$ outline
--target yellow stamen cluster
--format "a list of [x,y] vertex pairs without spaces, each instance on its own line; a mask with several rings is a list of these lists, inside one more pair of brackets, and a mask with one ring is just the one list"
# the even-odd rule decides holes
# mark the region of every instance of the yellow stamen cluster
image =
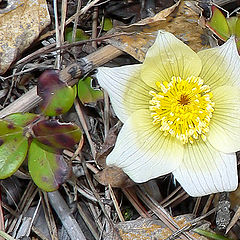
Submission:
[[149,102],[151,106],[149,107],[152,112],[151,115],[153,118],[153,124],[160,124],[160,129],[166,135],[170,134],[180,140],[184,144],[189,142],[193,143],[194,139],[198,139],[199,134],[205,142],[206,138],[206,134],[209,130],[209,125],[212,115],[214,103],[211,101],[212,93],[209,86],[203,84],[203,79],[192,76],[186,79],[182,79],[179,77],[172,77],[171,82],[156,82],[156,87],[160,90],[157,94],[155,91],[150,91],[149,94],[154,97]]

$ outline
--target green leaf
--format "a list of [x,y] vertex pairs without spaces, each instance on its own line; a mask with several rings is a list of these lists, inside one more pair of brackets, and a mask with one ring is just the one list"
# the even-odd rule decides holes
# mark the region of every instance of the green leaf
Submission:
[[103,29],[104,31],[108,31],[112,29],[113,28],[113,24],[111,18],[105,18],[103,24]]
[[103,93],[101,90],[97,89],[93,89],[92,86],[92,78],[90,77],[86,77],[88,78],[83,79],[78,82],[78,96],[80,100],[83,104],[92,102],[96,102],[98,100],[103,99]]
[[79,143],[82,137],[82,134],[80,128],[76,125],[72,123],[60,123],[59,121],[55,120],[44,120],[35,124],[32,128],[35,138],[41,143],[58,150],[61,149],[68,149],[72,150],[74,147],[74,145]]
[[195,232],[206,237],[217,240],[232,240],[221,235],[214,233],[198,228],[197,228],[193,230]]
[[226,19],[229,27],[230,33],[230,35],[235,35],[236,27],[237,17],[231,17]]
[[30,174],[33,180],[38,187],[46,191],[53,191],[57,190],[62,183],[64,183],[70,174],[70,168],[64,160],[62,155],[55,152],[50,148],[40,143],[35,140],[34,139],[29,149],[28,158],[28,166]]
[[240,56],[240,16],[238,16],[238,18],[236,22],[235,29],[236,42],[239,54]]
[[40,118],[40,115],[35,114],[31,113],[14,113],[9,115],[5,117],[4,118],[4,119],[9,121],[17,125],[18,126],[22,127],[26,127],[26,126]]
[[[76,32],[76,36],[75,41],[78,42],[76,41],[88,40],[90,37],[81,29],[77,29]],[[67,42],[72,43],[72,38],[73,28],[66,28],[65,33],[65,37],[66,41],[69,41]]]
[[237,36],[238,41],[240,41],[240,16],[238,16],[238,17],[235,24],[235,33],[234,31],[236,38]]
[[16,172],[24,160],[27,154],[28,147],[28,143],[27,139],[23,135],[23,129],[10,122],[4,120],[0,120],[0,179],[2,179],[6,178],[10,176],[15,172]]
[[46,70],[39,78],[37,88],[38,95],[43,99],[43,102],[41,106],[41,109],[44,115],[51,116],[56,116],[65,113],[72,107],[75,97],[75,93],[74,89],[69,86],[64,82],[60,80],[58,72],[53,70]]
[[230,37],[230,31],[227,20],[226,19],[222,12],[215,6],[213,4],[212,9],[212,16],[210,20],[206,22],[206,25],[220,38],[225,41]]

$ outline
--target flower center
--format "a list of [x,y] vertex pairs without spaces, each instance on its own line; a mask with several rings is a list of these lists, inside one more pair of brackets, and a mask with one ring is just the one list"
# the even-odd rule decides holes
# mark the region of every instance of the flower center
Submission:
[[184,144],[189,142],[193,143],[194,139],[198,139],[199,134],[205,142],[206,138],[206,134],[209,130],[209,125],[212,115],[214,103],[211,99],[212,97],[212,93],[209,86],[203,84],[203,80],[198,77],[191,76],[185,80],[178,77],[172,77],[171,82],[156,82],[156,86],[161,90],[157,93],[153,90],[148,93],[153,96],[149,103],[150,103],[151,116],[153,117],[153,125],[160,124],[160,130],[163,131],[166,136],[169,134],[177,138]]

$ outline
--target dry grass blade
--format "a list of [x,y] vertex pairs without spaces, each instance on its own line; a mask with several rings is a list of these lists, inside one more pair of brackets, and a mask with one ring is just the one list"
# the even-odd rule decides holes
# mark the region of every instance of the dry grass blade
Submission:
[[48,226],[49,232],[51,236],[52,239],[57,239],[57,229],[56,225],[49,202],[46,192],[39,191],[39,193],[42,199],[42,204],[45,216],[46,221]]
[[213,200],[215,196],[215,194],[211,194],[208,198],[207,203],[205,205],[201,215],[203,215],[207,213],[210,207],[210,205],[211,205]]
[[123,192],[127,198],[131,203],[135,209],[140,215],[141,216],[144,218],[150,218],[151,216],[140,202],[137,197],[136,195],[135,188],[123,188],[122,190]]
[[238,207],[238,208],[230,222],[228,226],[227,225],[226,234],[227,234],[235,224],[236,224],[240,217],[240,207]]
[[66,25],[73,21],[74,21],[74,19],[79,17],[80,16],[84,14],[92,7],[97,4],[100,0],[94,0],[88,4],[84,7],[78,12],[72,16],[66,21]]
[[181,238],[186,240],[189,239],[196,239],[187,233],[181,232],[182,228],[178,226],[177,222],[173,219],[167,211],[153,199],[146,194],[141,191],[140,189],[136,188],[136,191],[139,198],[143,201],[145,205],[149,207],[164,224],[174,233],[175,232],[180,234],[178,235],[182,237]]
[[[2,202],[0,198],[0,231],[5,231],[4,224],[4,217],[2,209]],[[0,237],[0,240],[4,240],[4,238]]]
[[96,225],[91,222],[89,218],[89,215],[86,214],[83,207],[82,207],[80,203],[78,203],[77,206],[78,211],[80,215],[84,221],[88,228],[91,232],[94,238],[97,240],[99,239],[99,234],[96,228]]
[[7,231],[10,232],[14,232],[13,236],[14,238],[17,232],[17,223],[20,224],[21,222],[21,217],[19,217],[26,213],[28,209],[36,195],[38,191],[36,187],[33,183],[34,182],[29,182],[29,183],[19,202],[17,214],[16,214],[12,216],[18,215],[18,217],[19,218],[10,218],[9,223],[9,225]]
[[114,206],[117,212],[119,218],[121,222],[124,222],[125,220],[122,214],[116,198],[112,188],[111,185],[108,185],[111,198],[112,198]]
[[[60,41],[60,32],[58,26],[59,26],[58,19],[58,4],[57,0],[55,0],[53,1],[54,11],[54,15],[55,25],[56,41],[56,46],[59,47],[61,46]],[[57,58],[56,56],[55,67],[56,69],[60,69],[60,53],[58,50],[57,54],[58,52]]]
[[77,113],[82,126],[85,133],[87,137],[90,147],[93,158],[95,159],[96,153],[96,149],[94,144],[88,131],[88,130],[85,118],[84,119],[84,115],[81,109],[81,107],[78,101],[76,99],[74,102],[75,109]]

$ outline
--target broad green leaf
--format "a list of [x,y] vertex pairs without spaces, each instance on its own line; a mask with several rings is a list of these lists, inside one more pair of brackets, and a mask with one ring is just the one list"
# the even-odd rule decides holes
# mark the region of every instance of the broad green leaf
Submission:
[[55,120],[44,120],[35,124],[32,128],[34,134],[36,139],[37,140],[43,144],[44,144],[55,149],[73,149],[75,144],[79,143],[82,137],[82,134],[80,128],[76,125],[72,123],[60,123],[59,121]]
[[11,122],[3,120],[0,120],[0,179],[2,179],[6,178],[10,176],[15,172],[16,172],[24,160],[27,154],[28,147],[28,143],[27,139],[23,136],[23,130],[22,128],[17,126]]
[[35,121],[39,118],[40,118],[40,116],[36,114],[32,113],[14,113],[9,115],[4,118],[5,119],[17,125],[17,126],[24,127],[25,127],[31,123]]
[[113,28],[113,24],[111,18],[105,18],[103,24],[103,29],[104,31],[108,31],[112,29]]
[[226,19],[222,12],[215,6],[213,4],[212,9],[212,16],[210,20],[208,21],[207,21],[206,25],[219,37],[223,40],[226,41],[230,36],[230,30]]
[[53,191],[57,190],[62,183],[64,183],[70,174],[70,168],[64,160],[62,154],[55,153],[52,149],[43,145],[35,140],[33,140],[29,149],[28,156],[28,166],[30,174],[33,180],[38,187],[46,191]]
[[97,89],[93,89],[92,86],[92,78],[90,77],[86,77],[88,78],[83,79],[78,82],[78,96],[80,100],[83,104],[92,102],[96,102],[98,100],[103,99],[103,93],[101,90]]
[[[78,42],[76,41],[88,40],[90,37],[81,29],[77,29],[76,32],[76,36],[75,41]],[[72,38],[73,28],[66,28],[65,35],[66,42],[67,41],[70,43],[72,43]]]
[[43,102],[41,106],[41,109],[44,115],[51,116],[56,116],[65,113],[72,107],[75,97],[75,92],[73,88],[69,86],[64,82],[59,79],[59,75],[57,71],[51,70],[47,70],[39,77],[37,89],[38,94],[43,100]]

